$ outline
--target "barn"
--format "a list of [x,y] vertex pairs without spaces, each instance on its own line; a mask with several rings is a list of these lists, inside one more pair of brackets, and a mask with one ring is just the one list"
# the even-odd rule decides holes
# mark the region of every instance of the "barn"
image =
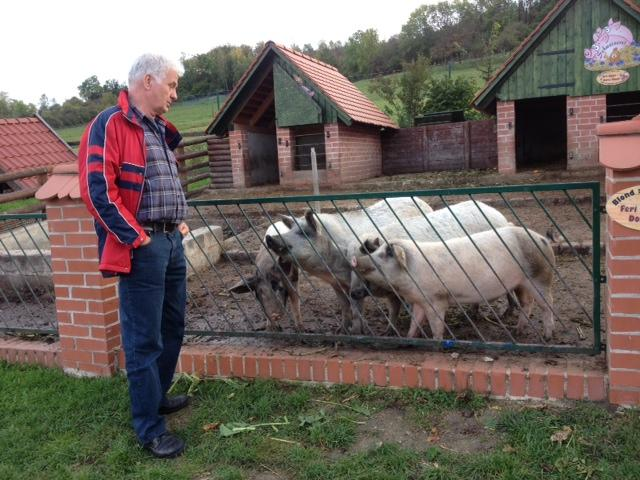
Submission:
[[634,67],[640,66],[640,7],[632,0],[560,0],[536,28],[512,53],[506,62],[487,83],[474,100],[474,106],[484,112],[497,116],[498,170],[503,173],[542,168],[575,170],[598,166],[598,144],[595,127],[600,123],[626,120],[640,113],[640,69]]
[[308,56],[270,41],[264,47],[240,79],[207,129],[207,133],[229,137],[231,168],[225,174],[232,176],[232,186],[238,188],[265,185],[277,185],[295,187],[309,186],[312,182],[311,161],[311,148],[315,149],[320,185],[332,186],[373,177],[382,174],[382,158],[381,135],[382,130],[397,129],[397,125],[335,68]]

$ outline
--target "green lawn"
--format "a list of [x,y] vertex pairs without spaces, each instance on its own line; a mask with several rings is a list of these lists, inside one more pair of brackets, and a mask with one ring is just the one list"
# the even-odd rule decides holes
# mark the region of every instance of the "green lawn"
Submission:
[[199,479],[239,480],[252,478],[311,480],[343,479],[400,480],[570,479],[640,479],[640,411],[613,412],[600,405],[581,403],[558,407],[489,401],[478,396],[418,390],[389,390],[367,387],[291,385],[273,382],[224,380],[195,383],[183,379],[175,389],[180,392],[196,386],[191,408],[170,417],[169,426],[187,441],[187,451],[177,460],[155,460],[138,446],[130,429],[126,380],[122,378],[79,379],[65,376],[60,370],[0,363],[0,477],[4,480],[47,479]]
[[[169,112],[167,116],[182,132],[203,132],[213,119],[215,114],[225,101],[226,96],[214,97],[216,96],[176,103]],[[451,73],[453,77],[463,76],[468,77],[473,77],[479,89],[484,84],[477,66],[480,60],[474,59],[452,64]],[[86,125],[58,129],[57,133],[67,142],[78,142]],[[382,108],[384,104],[383,100],[377,95],[369,90],[371,79],[355,82],[356,86],[378,106]],[[448,75],[448,66],[444,65],[432,66],[432,75],[437,76]],[[499,67],[506,58],[506,55],[496,55],[494,62],[495,68]]]

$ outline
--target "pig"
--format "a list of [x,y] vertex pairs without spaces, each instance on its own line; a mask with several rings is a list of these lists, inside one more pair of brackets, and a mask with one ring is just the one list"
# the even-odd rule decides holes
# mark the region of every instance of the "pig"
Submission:
[[634,43],[632,32],[619,21],[615,22],[610,18],[606,27],[597,29],[593,35],[594,42],[590,49],[584,49],[584,55],[585,59],[593,62],[598,61],[602,62],[609,61],[613,61],[613,57],[623,49]]
[[[408,336],[417,337],[427,319],[434,339],[442,340],[444,335],[446,310],[454,302],[453,297],[460,303],[475,304],[495,299],[514,290],[522,306],[516,331],[521,332],[527,324],[534,299],[543,310],[543,335],[545,340],[551,340],[554,328],[553,302],[551,288],[555,263],[555,257],[548,239],[531,230],[527,232],[523,227],[507,226],[498,229],[440,242],[415,242],[404,239],[393,239],[383,243],[370,255],[354,256],[351,261],[355,270],[373,285],[387,285],[388,280],[398,293],[412,305],[412,318]],[[480,254],[478,249],[484,254],[486,261]],[[487,266],[488,261],[493,271]]]
[[[411,238],[421,241],[438,241],[440,237],[444,240],[465,236],[465,230],[469,234],[506,226],[510,223],[498,210],[480,201],[468,200],[427,214],[426,218],[422,218],[401,224],[396,222],[381,228],[380,232],[382,239],[395,238]],[[351,278],[350,291],[353,298],[363,298],[368,293],[365,285],[354,271]],[[363,237],[362,243],[358,242],[356,247],[360,254],[374,251],[380,244],[372,240],[378,237],[375,233]],[[353,247],[349,253],[354,253]]]
[[396,220],[396,215],[404,219],[417,218],[433,211],[427,203],[417,198],[399,197],[379,201],[363,210],[348,211],[341,214],[315,213],[310,210],[306,211],[303,217],[297,219],[282,215],[282,221],[290,230],[280,235],[265,235],[266,246],[281,258],[298,263],[309,274],[326,282],[332,287],[340,303],[342,314],[342,330],[349,331],[351,327],[352,316],[349,289],[351,275],[350,256],[347,251],[350,244],[359,237]]
[[[229,291],[237,294],[253,292],[263,307],[267,318],[267,330],[281,330],[280,320],[287,315],[286,310],[287,301],[290,300],[291,312],[296,328],[301,331],[303,327],[300,309],[300,299],[298,293],[298,278],[299,272],[297,267],[291,260],[287,260],[270,253],[265,246],[261,245],[255,260],[256,269],[254,274],[230,287]],[[290,229],[281,221],[269,226],[264,236],[278,235],[286,232]]]

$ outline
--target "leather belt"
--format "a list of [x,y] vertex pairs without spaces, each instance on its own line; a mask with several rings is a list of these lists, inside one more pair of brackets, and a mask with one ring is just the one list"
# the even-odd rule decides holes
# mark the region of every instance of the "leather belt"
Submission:
[[172,233],[177,228],[178,224],[170,222],[146,222],[141,224],[141,225],[145,231],[153,233]]

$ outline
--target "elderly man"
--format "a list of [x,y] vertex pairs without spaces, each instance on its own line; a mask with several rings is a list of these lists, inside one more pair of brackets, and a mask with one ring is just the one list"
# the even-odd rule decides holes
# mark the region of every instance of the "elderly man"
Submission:
[[177,98],[178,82],[182,69],[162,56],[146,54],[136,60],[129,74],[128,89],[120,93],[117,105],[102,112],[89,124],[81,140],[78,158],[82,199],[95,219],[95,228],[99,239],[100,269],[104,276],[119,275],[120,317],[134,430],[142,446],[157,457],[168,458],[180,455],[185,447],[184,441],[166,430],[164,415],[181,409],[188,405],[187,396],[167,397],[183,340],[186,293],[186,265],[181,239],[189,230],[184,220],[188,212],[185,197],[178,175],[177,164],[173,151],[182,139],[175,127],[162,117]]

